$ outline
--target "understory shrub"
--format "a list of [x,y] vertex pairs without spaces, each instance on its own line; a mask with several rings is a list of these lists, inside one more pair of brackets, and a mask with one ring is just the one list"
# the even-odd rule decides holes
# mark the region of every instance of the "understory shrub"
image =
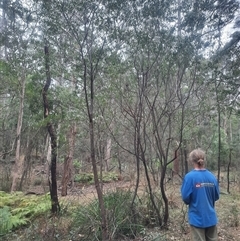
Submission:
[[[109,235],[112,240],[121,237],[134,237],[141,232],[143,228],[141,216],[138,212],[136,202],[133,208],[131,204],[132,200],[132,195],[130,191],[115,191],[117,192],[106,194],[104,196],[104,203],[106,209]],[[79,236],[83,240],[101,240],[101,217],[99,208],[99,204],[98,200],[94,200],[94,201],[86,205],[82,205],[78,207],[75,213],[74,220],[74,227],[76,228],[72,240],[78,240]]]
[[[151,228],[159,225],[158,220],[157,214],[152,201],[148,192],[147,190],[142,196],[141,199],[142,206],[141,207],[141,211],[139,211],[143,214],[144,218],[144,226]],[[160,192],[152,192],[152,198],[158,210],[161,212],[161,211],[163,207],[163,203],[162,198]]]
[[11,213],[9,212],[9,208],[7,207],[2,207],[4,208],[0,208],[0,235],[2,235],[6,233],[6,232],[12,228],[10,224],[10,219]]
[[[89,173],[81,172],[83,173],[76,174],[74,177],[74,181],[80,183],[84,183],[93,184],[94,182],[94,177],[93,173]],[[113,181],[117,181],[118,179],[118,174],[113,172],[103,172],[102,175],[102,182],[107,183]]]
[[51,209],[51,204],[49,195],[38,196],[34,195],[25,195],[21,192],[17,192],[13,194],[6,193],[1,191],[0,194],[0,235],[3,235],[14,229],[15,229],[27,224],[36,217],[45,213]]

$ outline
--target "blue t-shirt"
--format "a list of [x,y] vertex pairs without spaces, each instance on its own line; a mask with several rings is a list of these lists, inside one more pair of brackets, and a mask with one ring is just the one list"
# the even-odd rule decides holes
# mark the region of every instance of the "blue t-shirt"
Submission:
[[214,175],[208,170],[204,169],[205,170],[193,170],[189,172],[189,173],[185,175],[181,189],[182,198],[185,204],[189,205],[188,215],[189,223],[190,225],[201,228],[205,228],[213,226],[217,224],[217,217],[216,212],[214,207],[215,201],[219,199],[219,187],[218,182]]

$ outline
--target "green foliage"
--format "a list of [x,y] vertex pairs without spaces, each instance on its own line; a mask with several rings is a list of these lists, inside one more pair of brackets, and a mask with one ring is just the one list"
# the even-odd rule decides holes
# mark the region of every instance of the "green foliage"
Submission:
[[231,213],[230,219],[231,221],[230,225],[233,227],[238,227],[240,223],[240,219],[239,215],[240,211],[237,205],[236,204],[232,206],[230,212],[231,210],[230,214]]
[[103,175],[102,179],[104,183],[107,183],[113,181],[117,181],[118,179],[118,174],[114,172],[104,172]]
[[[79,173],[81,174],[76,174],[74,178],[75,183],[76,182],[83,183],[93,184],[94,182],[94,177],[93,173]],[[118,175],[116,173],[112,172],[104,172],[102,175],[102,182],[107,183],[113,181],[117,181],[118,179]]]
[[15,80],[17,79],[17,75],[15,71],[10,64],[9,65],[6,61],[0,60],[0,78],[1,82],[0,89],[4,87],[9,89],[7,90],[10,91],[11,91],[12,85],[8,84],[10,83],[15,85],[16,84]]
[[[118,192],[106,194],[104,197],[104,201],[107,215],[108,229],[110,235],[112,239],[113,239],[121,235],[128,236],[132,236],[136,233],[140,233],[143,227],[141,223],[139,215],[134,215],[131,209],[132,195],[130,191],[116,191]],[[94,201],[84,206],[79,206],[76,211],[74,217],[74,227],[77,228],[77,233],[83,238],[80,240],[98,240],[101,236],[101,216],[99,208],[99,204],[98,200],[94,200]],[[137,208],[135,205],[135,209]]]
[[12,214],[9,207],[5,206],[2,208],[0,208],[0,235],[1,235],[5,234],[11,230],[20,226],[26,225],[28,221],[27,218],[24,217],[23,213],[20,212],[15,214]]
[[[35,75],[29,76],[29,80],[26,85],[26,89],[25,93],[28,106],[29,115],[30,114],[35,116],[37,121],[40,121],[42,116],[43,116],[42,107],[42,85],[39,84],[37,80],[35,80],[36,76]],[[38,77],[40,78],[39,75]]]
[[75,183],[76,182],[83,183],[92,183],[94,178],[93,173],[79,173],[81,174],[76,174],[74,178]]
[[[156,214],[155,209],[153,205],[152,201],[148,192],[145,192],[145,196],[144,194],[141,198],[142,207],[141,205],[141,212],[144,218],[143,217],[144,222],[144,226],[151,227],[156,227],[154,226],[158,225],[158,218]],[[152,195],[155,203],[159,211],[163,207],[163,203],[160,192],[153,192]]]
[[31,195],[27,195],[27,196],[20,192],[17,192],[13,194],[9,194],[4,192],[0,192],[0,214],[1,212],[0,219],[0,235],[6,234],[8,232],[13,229],[18,228],[22,226],[27,224],[38,216],[43,214],[50,210],[51,206],[50,199],[47,195],[41,196]]
[[12,229],[12,224],[10,220],[11,218],[12,217],[8,207],[2,207],[4,208],[0,208],[0,235],[2,235],[6,233],[10,230]]
[[10,171],[9,168],[5,168],[3,172],[0,175],[0,197],[1,195],[1,191],[5,191],[6,192],[10,191],[11,187]]
[[78,172],[80,170],[81,166],[81,162],[80,161],[76,159],[77,160],[73,160],[73,166]]
[[[209,158],[207,162],[208,167],[212,170],[216,169],[217,160],[219,145],[218,133],[212,137],[211,149],[210,147],[208,154]],[[229,156],[229,150],[230,146],[228,141],[227,138],[226,132],[221,128],[220,131],[221,138],[220,149],[221,161],[221,165],[225,166],[227,163]]]

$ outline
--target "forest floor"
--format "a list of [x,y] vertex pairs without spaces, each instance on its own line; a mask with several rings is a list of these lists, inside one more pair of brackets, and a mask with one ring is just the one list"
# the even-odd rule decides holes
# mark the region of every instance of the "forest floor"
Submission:
[[[170,219],[169,226],[167,230],[161,230],[157,228],[147,229],[145,237],[137,240],[146,241],[171,240],[184,241],[191,240],[190,232],[189,227],[187,221],[187,206],[183,204],[180,194],[180,185],[175,183],[169,188],[166,192],[168,196],[170,209]],[[224,185],[222,185],[220,199],[216,203],[216,208],[218,216],[219,221],[218,226],[218,234],[219,240],[228,241],[240,241],[240,191],[239,187],[234,187],[231,194],[228,194]],[[67,200],[71,199],[80,203],[84,203],[97,197],[94,185],[92,185],[87,187],[83,187],[79,190],[77,187],[72,190],[71,191],[69,196],[59,198],[62,200]],[[116,182],[104,184],[104,188],[105,192],[108,192],[120,189],[124,189],[127,190],[133,187],[133,182],[118,181],[120,182]],[[146,190],[144,183],[140,183],[139,190],[139,195],[143,194]],[[161,239],[161,236],[165,238]]]
[[[135,241],[158,241],[163,240],[168,241],[172,240],[183,241],[191,240],[189,228],[187,221],[187,206],[183,204],[180,194],[180,183],[171,183],[166,191],[169,201],[170,211],[169,209],[170,216],[168,229],[164,230],[157,228],[147,228],[143,237],[135,239]],[[228,241],[240,241],[240,188],[233,185],[231,194],[227,194],[225,185],[221,185],[221,193],[220,200],[216,202],[216,208],[218,215],[219,222],[218,225],[218,234],[219,240]],[[97,198],[96,190],[94,185],[80,185],[76,184],[73,188],[69,189],[67,196],[58,198],[65,203],[71,202],[77,205],[89,203],[93,199]],[[134,183],[130,181],[119,181],[103,184],[104,194],[118,190],[132,190],[133,192]],[[142,195],[146,190],[146,186],[143,181],[139,186],[138,195]]]
[[[180,194],[180,189],[181,181],[177,180],[166,185],[166,192],[169,202],[169,224],[168,229],[150,228],[146,228],[142,236],[135,239],[135,241],[172,241],[170,240],[184,241],[191,240],[188,222],[187,221],[187,206],[183,204]],[[236,184],[231,184],[230,188],[231,194],[227,193],[225,184],[221,184],[220,187],[221,192],[220,199],[215,203],[219,221],[218,226],[218,233],[219,241],[240,241],[240,187]],[[58,191],[59,197],[59,201],[65,205],[71,206],[76,206],[80,204],[86,204],[97,198],[96,190],[94,185],[86,185],[75,183],[74,187],[68,189],[68,195],[64,197],[61,197],[61,183],[59,182],[59,187]],[[135,183],[128,180],[117,181],[103,184],[103,193],[105,194],[119,190],[129,190],[134,191]],[[39,184],[35,181],[24,190],[25,193],[29,193],[42,194],[48,192],[47,183],[39,182]],[[138,195],[144,195],[146,192],[146,182],[141,180],[138,191]],[[23,229],[17,233],[18,237],[27,231]],[[24,240],[25,239],[16,238],[18,239],[11,239],[11,241]],[[44,238],[40,240],[49,240]],[[64,239],[55,239],[59,241]],[[45,222],[44,226],[48,226]],[[160,189],[157,186],[156,189]],[[30,229],[27,229],[29,233]],[[71,241],[69,240],[64,240],[65,241]]]

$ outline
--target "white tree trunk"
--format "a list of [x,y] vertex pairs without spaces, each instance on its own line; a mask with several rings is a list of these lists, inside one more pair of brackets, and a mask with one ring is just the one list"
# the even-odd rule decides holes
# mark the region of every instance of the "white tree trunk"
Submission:
[[112,139],[109,137],[107,141],[106,151],[105,158],[106,167],[105,165],[105,171],[109,171],[109,164],[111,161],[111,151],[112,143]]
[[16,144],[15,161],[12,172],[12,179],[11,192],[13,192],[17,191],[17,189],[18,181],[21,176],[23,165],[24,158],[22,161],[20,158],[21,140],[22,121],[23,117],[24,103],[25,89],[26,79],[24,74],[23,74],[20,80],[21,86],[20,101],[19,110],[17,127],[16,140]]

